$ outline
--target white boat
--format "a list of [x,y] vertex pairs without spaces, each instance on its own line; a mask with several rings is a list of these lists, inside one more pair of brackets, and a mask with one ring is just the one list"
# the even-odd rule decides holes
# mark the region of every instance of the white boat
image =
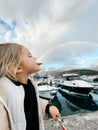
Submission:
[[86,96],[90,94],[88,93],[90,93],[93,88],[94,90],[94,86],[87,82],[82,80],[82,78],[81,80],[78,74],[74,74],[70,73],[72,74],[63,74],[63,81],[58,83],[58,87],[59,87],[61,91],[72,94]]
[[51,86],[46,82],[39,82],[38,85],[39,96],[42,98],[50,100],[54,98],[59,89],[59,88],[52,86]]
[[88,82],[92,85],[96,87],[94,87],[95,91],[97,89],[98,91],[98,75],[94,75],[96,76],[85,76],[85,79],[83,76],[82,79]]

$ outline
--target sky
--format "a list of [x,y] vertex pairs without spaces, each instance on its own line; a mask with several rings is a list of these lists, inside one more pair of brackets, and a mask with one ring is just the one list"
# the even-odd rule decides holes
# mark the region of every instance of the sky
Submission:
[[7,42],[14,42],[22,44],[30,50],[33,56],[37,57],[38,61],[44,62],[43,63],[42,68],[58,68],[63,67],[67,68],[72,67],[83,68],[95,66],[98,66],[98,0],[22,0],[18,1],[14,0],[0,0],[0,43]]

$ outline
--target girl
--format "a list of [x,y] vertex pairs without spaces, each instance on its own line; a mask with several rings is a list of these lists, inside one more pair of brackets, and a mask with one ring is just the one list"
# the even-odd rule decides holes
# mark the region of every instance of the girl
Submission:
[[[44,130],[44,126],[42,118],[41,109],[39,102],[37,93],[35,87],[29,78],[31,74],[39,71],[41,63],[37,63],[36,60],[36,58],[32,56],[28,49],[21,45],[16,43],[3,43],[5,44],[0,44],[0,78],[0,83],[3,87],[5,91],[5,93],[7,97],[7,105],[10,110],[14,124],[15,130]],[[56,107],[49,104],[47,104],[45,108],[45,112],[49,114],[53,117],[53,118],[55,121],[57,117],[61,118],[60,114],[57,108]]]

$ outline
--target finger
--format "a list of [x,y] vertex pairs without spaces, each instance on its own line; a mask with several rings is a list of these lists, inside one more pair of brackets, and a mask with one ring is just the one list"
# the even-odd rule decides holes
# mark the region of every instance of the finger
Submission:
[[57,116],[57,117],[61,119],[62,118],[59,112]]

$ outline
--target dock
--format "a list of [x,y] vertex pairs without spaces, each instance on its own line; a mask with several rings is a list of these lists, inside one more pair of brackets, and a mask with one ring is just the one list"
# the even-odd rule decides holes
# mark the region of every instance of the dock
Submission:
[[[93,112],[85,113],[80,114],[72,115],[64,117],[62,117],[64,124],[64,125],[66,129],[67,130],[98,130],[98,111]],[[47,119],[49,120],[44,120],[45,130],[61,130],[61,129],[53,119]]]

